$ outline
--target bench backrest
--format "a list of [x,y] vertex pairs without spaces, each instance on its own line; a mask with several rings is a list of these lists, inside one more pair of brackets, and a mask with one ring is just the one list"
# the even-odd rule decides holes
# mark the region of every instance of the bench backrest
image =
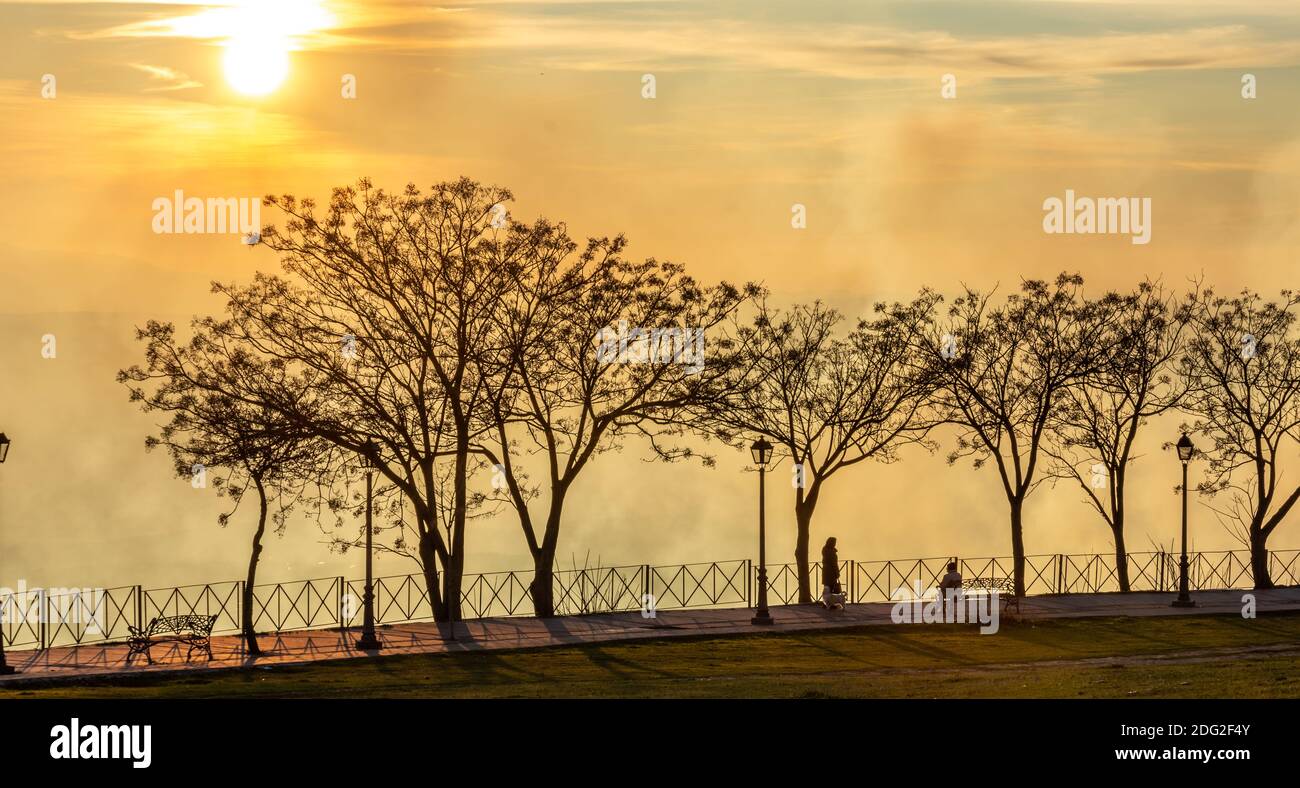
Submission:
[[185,631],[189,631],[199,634],[209,635],[215,623],[217,616],[199,615],[183,615],[179,616],[157,617],[151,620],[147,630],[149,634],[168,633],[179,633]]
[[1011,578],[1000,577],[989,578],[977,577],[963,580],[962,585],[963,589],[981,589],[1011,592],[1014,590],[1014,584]]

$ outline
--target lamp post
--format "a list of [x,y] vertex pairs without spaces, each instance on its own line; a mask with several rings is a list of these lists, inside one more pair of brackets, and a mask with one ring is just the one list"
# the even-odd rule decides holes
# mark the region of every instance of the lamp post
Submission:
[[1172,602],[1172,607],[1195,607],[1195,603],[1189,596],[1189,562],[1187,548],[1187,540],[1188,518],[1187,509],[1188,491],[1188,464],[1195,453],[1195,448],[1185,431],[1176,445],[1178,456],[1181,462],[1183,478],[1182,489],[1182,518],[1179,593],[1177,599]]
[[373,555],[372,501],[373,487],[373,472],[376,460],[377,446],[373,441],[368,440],[365,447],[364,464],[366,475],[366,516],[365,520],[366,542],[366,575],[363,602],[364,608],[362,637],[355,643],[358,650],[379,650],[381,645],[375,633],[373,579],[372,559]]
[[755,625],[770,625],[774,623],[768,610],[767,581],[765,558],[765,469],[774,447],[761,436],[750,446],[753,459],[759,469],[759,560],[758,583],[758,600],[756,613],[750,622]]
[[[4,651],[4,646],[3,623],[7,617],[6,600],[0,600],[0,675],[10,675],[18,672],[6,663]],[[11,441],[3,432],[0,432],[0,464],[4,463],[10,447]]]

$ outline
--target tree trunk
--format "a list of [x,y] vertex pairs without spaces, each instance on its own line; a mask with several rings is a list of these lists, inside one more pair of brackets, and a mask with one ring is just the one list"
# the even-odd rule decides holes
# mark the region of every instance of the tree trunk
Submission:
[[468,426],[464,418],[458,416],[457,421],[454,492],[454,509],[451,531],[449,535],[448,558],[444,568],[445,604],[450,621],[461,621],[461,591],[463,576],[465,528],[467,520],[468,492],[468,467],[469,449]]
[[797,528],[797,538],[795,554],[798,574],[798,604],[812,604],[814,600],[811,591],[811,578],[809,554],[810,530],[811,521],[815,506],[815,501],[809,500],[797,501],[795,509]]
[[537,618],[551,618],[555,616],[554,595],[554,559],[553,554],[547,555],[545,550],[541,550],[534,558],[534,577],[529,586],[529,591]]
[[534,578],[529,587],[529,592],[533,602],[536,618],[550,618],[555,616],[554,585],[554,566],[558,543],[558,536],[567,486],[553,486],[551,504],[542,541],[533,555],[534,563]]
[[258,491],[260,507],[258,524],[252,542],[252,548],[241,603],[242,616],[241,627],[245,641],[247,654],[251,656],[257,656],[263,654],[258,645],[254,628],[254,591],[257,568],[262,550],[262,541],[265,531],[268,509],[268,503],[265,490],[260,479],[255,477],[254,482]]
[[811,574],[813,570],[809,563],[809,526],[813,520],[810,515],[805,514],[802,506],[795,506],[794,511],[794,519],[798,526],[798,533],[794,545],[794,562],[797,566],[800,577],[800,605],[811,605],[813,601],[813,584],[811,584]]
[[1267,532],[1261,529],[1255,528],[1251,530],[1250,539],[1251,564],[1255,590],[1261,590],[1274,588],[1269,569],[1269,554],[1267,548]]
[[463,552],[458,550],[451,555],[443,574],[444,586],[444,606],[449,620],[454,622],[463,620],[461,603],[463,576]]
[[1127,593],[1131,591],[1124,531],[1123,515],[1121,511],[1113,517],[1112,529],[1115,549],[1116,573],[1121,593]]
[[417,549],[431,607],[435,620],[441,622],[447,620],[447,614],[446,607],[443,603],[438,567],[438,556],[434,538],[432,534],[426,533],[421,535],[417,545]]
[[1025,597],[1025,553],[1023,541],[1022,520],[1023,497],[1010,498],[1010,519],[1012,535],[1014,592],[1017,597]]

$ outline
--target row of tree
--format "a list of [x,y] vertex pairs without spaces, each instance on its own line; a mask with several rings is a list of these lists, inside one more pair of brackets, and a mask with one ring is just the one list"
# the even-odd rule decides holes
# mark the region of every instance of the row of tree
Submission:
[[[811,601],[808,546],[813,515],[828,480],[867,459],[891,463],[908,444],[934,451],[938,427],[956,426],[951,460],[994,465],[1008,501],[1017,592],[1024,592],[1023,504],[1043,481],[1075,478],[1114,534],[1121,586],[1129,588],[1124,545],[1124,484],[1139,429],[1152,416],[1178,409],[1212,445],[1202,493],[1221,502],[1220,516],[1243,527],[1257,587],[1269,586],[1266,541],[1300,494],[1280,487],[1277,461],[1296,450],[1299,383],[1293,295],[1267,302],[1252,292],[1225,299],[1198,285],[1179,297],[1148,281],[1132,292],[1085,298],[1079,276],[1024,282],[1010,295],[968,289],[950,303],[928,289],[908,303],[879,304],[873,316],[847,328],[841,314],[819,303],[774,309],[758,284],[701,286],[674,262],[628,260],[623,236],[574,241],[563,223],[514,221],[503,213],[511,193],[463,179],[420,190],[387,193],[366,181],[334,191],[327,208],[288,196],[265,200],[284,214],[284,227],[266,226],[261,240],[279,254],[283,274],[258,274],[249,285],[213,284],[226,306],[223,315],[196,319],[184,341],[170,324],[152,322],[139,331],[145,361],[119,373],[134,399],[169,418],[147,445],[167,447],[182,477],[221,468],[217,486],[238,501],[253,488],[260,511],[246,585],[250,595],[268,518],[280,528],[297,502],[332,516],[332,532],[361,504],[351,486],[368,468],[377,473],[380,520],[396,534],[383,545],[418,562],[437,618],[458,615],[468,523],[477,517],[513,511],[535,565],[531,594],[538,616],[554,615],[553,573],[566,504],[591,461],[635,438],[661,460],[714,459],[695,450],[701,435],[736,447],[764,434],[798,467],[795,507],[801,602]],[[677,342],[683,331],[703,331],[707,358]],[[668,340],[640,329],[677,329]]]

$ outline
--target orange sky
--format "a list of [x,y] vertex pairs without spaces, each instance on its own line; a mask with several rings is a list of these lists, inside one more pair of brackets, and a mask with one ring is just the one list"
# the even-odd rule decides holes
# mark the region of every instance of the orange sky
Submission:
[[[679,260],[701,279],[762,280],[780,301],[823,297],[852,315],[879,298],[903,298],[925,283],[944,291],[1078,269],[1096,288],[1125,287],[1148,275],[1176,285],[1201,272],[1221,289],[1293,287],[1300,201],[1300,10],[1294,2],[725,2],[261,2],[249,3],[0,3],[0,427],[16,442],[0,474],[0,581],[77,585],[222,579],[240,574],[248,523],[217,529],[218,500],[169,477],[167,460],[141,451],[151,421],[130,406],[112,373],[138,359],[130,328],[151,316],[179,320],[217,309],[206,284],[276,269],[273,253],[230,236],[153,234],[151,201],[180,189],[193,196],[318,195],[365,174],[389,188],[469,176],[515,190],[514,216],[564,218],[577,234],[628,233],[634,254]],[[637,445],[599,460],[580,482],[559,554],[607,564],[742,557],[753,552],[753,479],[739,472],[743,458],[725,453],[714,470],[646,465]],[[814,542],[835,532],[844,558],[1008,553],[1004,505],[993,474],[943,466],[941,455],[855,469],[831,485],[814,526]],[[1152,243],[1132,246],[1125,237],[1044,235],[1041,203],[1070,189],[1081,195],[1151,197]],[[1176,523],[1176,466],[1157,450],[1174,423],[1154,423],[1134,478],[1131,549],[1171,543]],[[1030,507],[1029,552],[1107,549],[1107,531],[1071,490],[1043,490]],[[354,557],[329,556],[314,525],[298,522],[266,551],[267,579],[357,573]],[[517,524],[502,516],[471,534],[469,564],[478,570],[527,567]],[[789,556],[794,521],[780,485],[771,488],[773,555]],[[241,95],[231,83],[260,78],[283,58],[288,76],[262,96]],[[1233,546],[1208,512],[1200,512],[1194,540],[1207,549]],[[807,206],[807,229],[790,227],[792,204]],[[1300,546],[1294,523],[1277,534],[1278,546]],[[40,357],[43,335],[57,336],[57,358]],[[1258,98],[1242,98],[1242,75],[1255,75]],[[956,77],[956,98],[940,96],[944,74]],[[655,76],[656,98],[642,98],[643,75]],[[356,77],[356,99],[342,97],[344,75]],[[42,97],[44,75],[54,75],[55,96]],[[411,570],[385,558],[384,572]]]

